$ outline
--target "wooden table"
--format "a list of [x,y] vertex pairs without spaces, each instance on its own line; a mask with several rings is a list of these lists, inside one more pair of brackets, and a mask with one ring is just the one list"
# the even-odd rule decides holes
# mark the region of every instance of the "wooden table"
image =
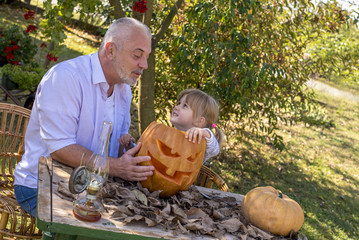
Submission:
[[[109,213],[104,213],[99,221],[91,223],[81,221],[76,219],[72,213],[73,207],[72,202],[64,200],[54,193],[58,187],[58,182],[64,183],[67,187],[68,181],[72,169],[53,160],[52,199],[52,222],[51,219],[51,210],[50,205],[51,201],[50,186],[50,174],[47,166],[51,164],[51,158],[48,158],[48,165],[46,163],[45,158],[41,158],[39,165],[38,195],[37,218],[37,225],[39,229],[56,233],[55,239],[119,239],[157,239],[161,238],[168,239],[215,239],[209,236],[200,236],[193,234],[175,234],[158,226],[153,227],[149,227],[144,223],[140,222],[125,224],[120,221],[111,219]],[[201,187],[197,187],[199,191],[208,195],[219,194],[222,196],[228,196],[235,197],[239,204],[243,200],[243,195],[225,192]]]

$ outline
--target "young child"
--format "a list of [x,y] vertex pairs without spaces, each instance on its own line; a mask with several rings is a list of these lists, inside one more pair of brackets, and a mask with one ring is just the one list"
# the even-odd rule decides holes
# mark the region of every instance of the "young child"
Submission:
[[[218,104],[213,98],[202,91],[197,89],[187,89],[178,94],[177,103],[172,112],[170,121],[173,126],[179,130],[187,132],[185,136],[188,140],[199,144],[204,137],[206,141],[206,149],[203,162],[207,161],[210,157],[216,156],[219,152],[219,148],[223,141],[224,135],[222,131],[218,129],[215,123],[217,121],[219,112]],[[132,136],[128,134],[124,134],[119,141],[122,146],[128,146],[134,140]],[[211,128],[215,129],[215,134],[209,129]]]
[[[219,152],[219,148],[223,141],[224,135],[222,131],[218,129],[215,123],[218,119],[219,111],[218,104],[213,98],[202,91],[197,89],[186,89],[179,94],[177,100],[177,104],[172,111],[170,121],[173,126],[178,129],[186,132],[186,138],[194,143],[196,142],[200,143],[203,137],[206,141],[206,149],[203,162],[207,161],[210,157],[216,156]],[[212,127],[215,131],[214,135],[210,129]]]

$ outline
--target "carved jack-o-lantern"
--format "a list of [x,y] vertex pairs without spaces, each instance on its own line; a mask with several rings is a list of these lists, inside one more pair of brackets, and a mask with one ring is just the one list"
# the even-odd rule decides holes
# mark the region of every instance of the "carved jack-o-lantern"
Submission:
[[205,140],[203,139],[200,144],[190,142],[185,137],[185,133],[172,127],[169,127],[160,123],[152,122],[146,129],[141,136],[139,140],[142,144],[141,148],[137,155],[142,156],[150,156],[152,161],[142,162],[141,165],[153,165],[155,169],[152,176],[148,177],[146,181],[141,182],[142,186],[152,191],[162,190],[159,196],[166,197],[176,194],[179,191],[188,189],[196,179],[202,164],[206,146]]

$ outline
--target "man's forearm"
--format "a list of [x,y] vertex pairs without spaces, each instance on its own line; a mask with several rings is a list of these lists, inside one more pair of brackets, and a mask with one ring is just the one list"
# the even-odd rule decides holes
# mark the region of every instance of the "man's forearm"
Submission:
[[[81,163],[81,158],[83,163],[87,163],[93,152],[86,148],[82,146],[77,144],[72,144],[74,145],[70,145],[51,153],[51,157],[55,160],[63,163],[72,167],[76,167],[80,165]],[[82,158],[83,155],[83,160]]]
[[[82,164],[86,164],[90,158],[93,152],[86,148],[82,146],[77,144],[73,144],[65,147],[56,151],[51,154],[51,157],[56,160],[72,167],[76,167],[80,165],[81,163],[81,157],[82,159]],[[117,167],[111,171],[111,165],[113,168],[113,164],[110,163],[120,159],[116,159],[109,156],[110,174],[114,176],[118,175],[118,167]]]

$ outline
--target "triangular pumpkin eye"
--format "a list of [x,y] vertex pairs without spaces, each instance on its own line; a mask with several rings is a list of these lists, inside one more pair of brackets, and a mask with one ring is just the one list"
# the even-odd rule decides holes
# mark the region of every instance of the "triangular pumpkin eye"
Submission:
[[173,150],[164,143],[159,140],[157,140],[158,147],[163,154],[170,157],[178,157],[180,156],[177,152],[173,154],[172,151]]
[[196,153],[194,158],[192,158],[192,156],[187,159],[188,161],[192,162],[196,161],[197,158],[199,158],[199,156],[201,153],[202,152],[198,152],[197,155]]

